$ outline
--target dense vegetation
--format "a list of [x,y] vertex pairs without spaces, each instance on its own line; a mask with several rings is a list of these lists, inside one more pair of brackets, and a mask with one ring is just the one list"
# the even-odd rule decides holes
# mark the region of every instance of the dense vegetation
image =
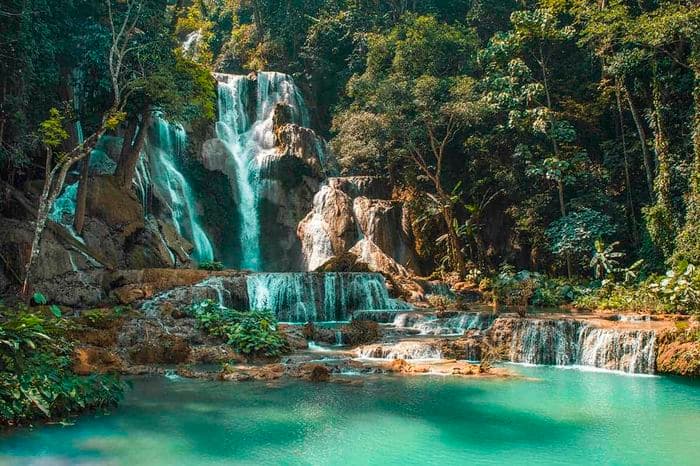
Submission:
[[[314,127],[329,138],[344,174],[388,175],[414,210],[414,227],[424,268],[466,275],[478,272],[496,274],[504,264],[549,275],[596,278],[601,302],[616,303],[618,292],[674,297],[676,293],[662,291],[664,284],[686,276],[695,296],[700,290],[693,264],[700,264],[700,9],[693,0],[430,0],[422,1],[370,0],[206,0],[176,1],[109,0],[7,1],[1,7],[0,129],[2,180],[19,188],[26,180],[45,179],[38,218],[59,192],[68,168],[85,157],[101,134],[127,134],[115,178],[127,189],[154,109],[195,128],[214,116],[214,84],[208,71],[244,73],[265,68],[293,74],[314,111]],[[75,230],[80,231],[84,197],[79,195]],[[79,121],[86,138],[81,146],[75,126]],[[533,291],[536,300],[553,301]]]
[[274,315],[268,311],[255,310],[243,312],[223,307],[211,300],[205,300],[189,307],[189,314],[195,317],[198,326],[211,335],[222,338],[238,352],[248,355],[278,356],[287,350],[287,342],[283,334],[279,329],[277,321]]
[[58,420],[71,414],[90,409],[108,408],[119,401],[123,394],[124,386],[115,376],[103,375],[79,376],[73,373],[71,356],[73,347],[68,336],[70,323],[45,309],[38,311],[22,307],[13,310],[0,305],[0,426],[9,426],[28,423],[35,421]]

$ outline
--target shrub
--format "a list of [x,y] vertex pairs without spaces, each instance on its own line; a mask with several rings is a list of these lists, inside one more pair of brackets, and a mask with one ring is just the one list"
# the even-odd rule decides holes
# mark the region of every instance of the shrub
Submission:
[[211,300],[206,300],[190,307],[188,313],[196,318],[198,326],[211,335],[223,338],[238,352],[250,355],[255,354],[267,356],[278,356],[287,350],[286,339],[278,327],[277,320],[271,312],[259,310],[244,312],[226,308]]
[[124,385],[116,376],[106,375],[78,376],[72,372],[71,365],[72,343],[65,337],[69,324],[63,319],[53,316],[46,317],[32,312],[25,308],[14,310],[2,307],[0,311],[0,425],[17,425],[39,419],[58,419],[84,410],[109,407],[117,403],[123,395]]
[[378,322],[366,320],[353,320],[347,325],[343,326],[341,330],[344,338],[344,342],[350,345],[356,345],[378,341],[381,335]]
[[219,261],[212,260],[210,261],[204,261],[198,264],[198,269],[202,270],[215,271],[220,271],[225,269],[224,264]]

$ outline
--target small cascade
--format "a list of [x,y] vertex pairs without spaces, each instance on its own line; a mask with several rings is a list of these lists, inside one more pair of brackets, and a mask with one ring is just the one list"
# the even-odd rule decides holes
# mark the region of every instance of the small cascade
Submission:
[[177,166],[177,159],[182,156],[186,145],[186,135],[182,126],[170,124],[161,117],[156,114],[151,132],[148,138],[145,150],[148,164],[148,176],[144,175],[143,166],[138,170],[140,174],[137,178],[142,184],[142,195],[145,200],[147,181],[150,177],[152,190],[163,203],[167,205],[170,211],[173,224],[179,234],[192,242],[194,246],[193,257],[200,262],[213,259],[214,255],[211,243],[203,229],[197,212],[196,199],[192,189],[188,182]]
[[49,214],[49,219],[54,222],[64,226],[76,237],[79,236],[75,232],[73,228],[77,202],[77,193],[79,184],[77,181],[74,183],[65,185],[64,189],[60,196],[55,199]]
[[577,364],[633,373],[653,374],[655,369],[655,361],[656,353],[655,349],[656,335],[654,331],[648,330],[616,330],[585,327],[580,334],[578,345],[579,351],[577,358]]
[[235,195],[241,256],[238,268],[260,271],[266,269],[262,262],[260,204],[266,192],[263,180],[270,161],[276,157],[273,117],[278,104],[287,104],[293,122],[308,128],[310,118],[301,94],[290,76],[274,72],[258,72],[254,80],[246,76],[217,74],[219,119],[216,125],[216,135],[223,144],[227,153],[226,160],[204,160],[209,169],[218,169],[229,177]]
[[510,349],[510,357],[511,361],[531,364],[568,365],[580,365],[632,373],[653,374],[655,369],[655,343],[656,335],[653,330],[631,330],[593,327],[585,322],[570,319],[564,320],[529,319],[514,321]]
[[394,321],[396,328],[409,328],[417,330],[422,335],[435,335],[448,336],[461,335],[468,330],[486,330],[491,326],[495,318],[492,314],[480,312],[470,312],[468,313],[459,313],[454,316],[443,318],[438,318],[434,316],[424,316],[417,319],[409,319],[406,314],[397,316]]
[[435,343],[431,342],[409,341],[402,341],[392,345],[375,344],[362,346],[355,350],[355,357],[362,359],[382,359],[393,360],[397,359],[412,360],[431,360],[442,359],[442,353]]
[[275,312],[280,321],[291,322],[326,321],[348,321],[355,311],[385,309],[409,309],[408,304],[389,297],[384,278],[380,274],[370,273],[258,273],[247,276],[247,290],[250,309],[266,309]]

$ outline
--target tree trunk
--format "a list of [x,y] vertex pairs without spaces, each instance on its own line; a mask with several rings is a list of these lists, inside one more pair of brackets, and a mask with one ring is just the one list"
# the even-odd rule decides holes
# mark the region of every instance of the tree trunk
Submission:
[[22,289],[22,293],[26,296],[29,290],[29,285],[32,280],[33,267],[40,253],[40,244],[48,219],[49,214],[55,200],[62,191],[68,171],[74,164],[83,159],[91,152],[99,138],[104,134],[106,129],[103,122],[102,127],[82,144],[75,149],[73,154],[68,154],[66,160],[52,167],[52,156],[51,151],[47,149],[46,166],[46,176],[37,211],[37,219],[35,225],[35,230],[29,257],[26,267],[26,274]]
[[639,244],[638,229],[633,199],[632,186],[630,174],[629,161],[625,133],[624,120],[621,101],[621,93],[619,84],[616,79],[616,99],[619,121],[620,132],[622,145],[625,180],[629,213],[631,221],[633,242],[635,246]]
[[662,100],[660,84],[655,76],[653,85],[654,131],[654,144],[657,160],[657,174],[654,184],[655,192],[657,196],[657,203],[663,204],[670,208],[670,201],[671,195],[670,191],[671,187],[669,151],[668,140],[665,131],[662,110]]
[[123,189],[127,189],[130,187],[134,177],[137,164],[142,151],[145,144],[147,133],[152,121],[152,113],[150,107],[142,112],[141,118],[141,122],[138,126],[138,133],[134,139],[133,137],[136,130],[136,120],[129,123],[123,143],[118,166],[115,175],[118,185]]
[[654,202],[654,180],[651,156],[650,156],[646,142],[647,137],[642,118],[629,92],[624,85],[622,85],[637,131],[640,141],[647,184],[647,187],[651,202]]
[[453,208],[449,197],[441,193],[440,199],[443,204],[442,209],[443,218],[446,225],[450,251],[451,260],[454,271],[458,273],[460,279],[464,277],[466,273],[466,266],[461,249],[461,242],[454,228],[455,222],[455,217]]

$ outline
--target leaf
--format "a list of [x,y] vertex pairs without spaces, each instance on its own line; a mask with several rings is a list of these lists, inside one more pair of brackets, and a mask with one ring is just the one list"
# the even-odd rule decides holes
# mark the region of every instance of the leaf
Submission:
[[61,318],[62,316],[62,312],[60,308],[56,305],[51,305],[50,308],[51,313],[57,318]]
[[40,305],[44,305],[48,302],[47,301],[46,297],[40,292],[37,292],[33,294],[32,298],[35,303]]

